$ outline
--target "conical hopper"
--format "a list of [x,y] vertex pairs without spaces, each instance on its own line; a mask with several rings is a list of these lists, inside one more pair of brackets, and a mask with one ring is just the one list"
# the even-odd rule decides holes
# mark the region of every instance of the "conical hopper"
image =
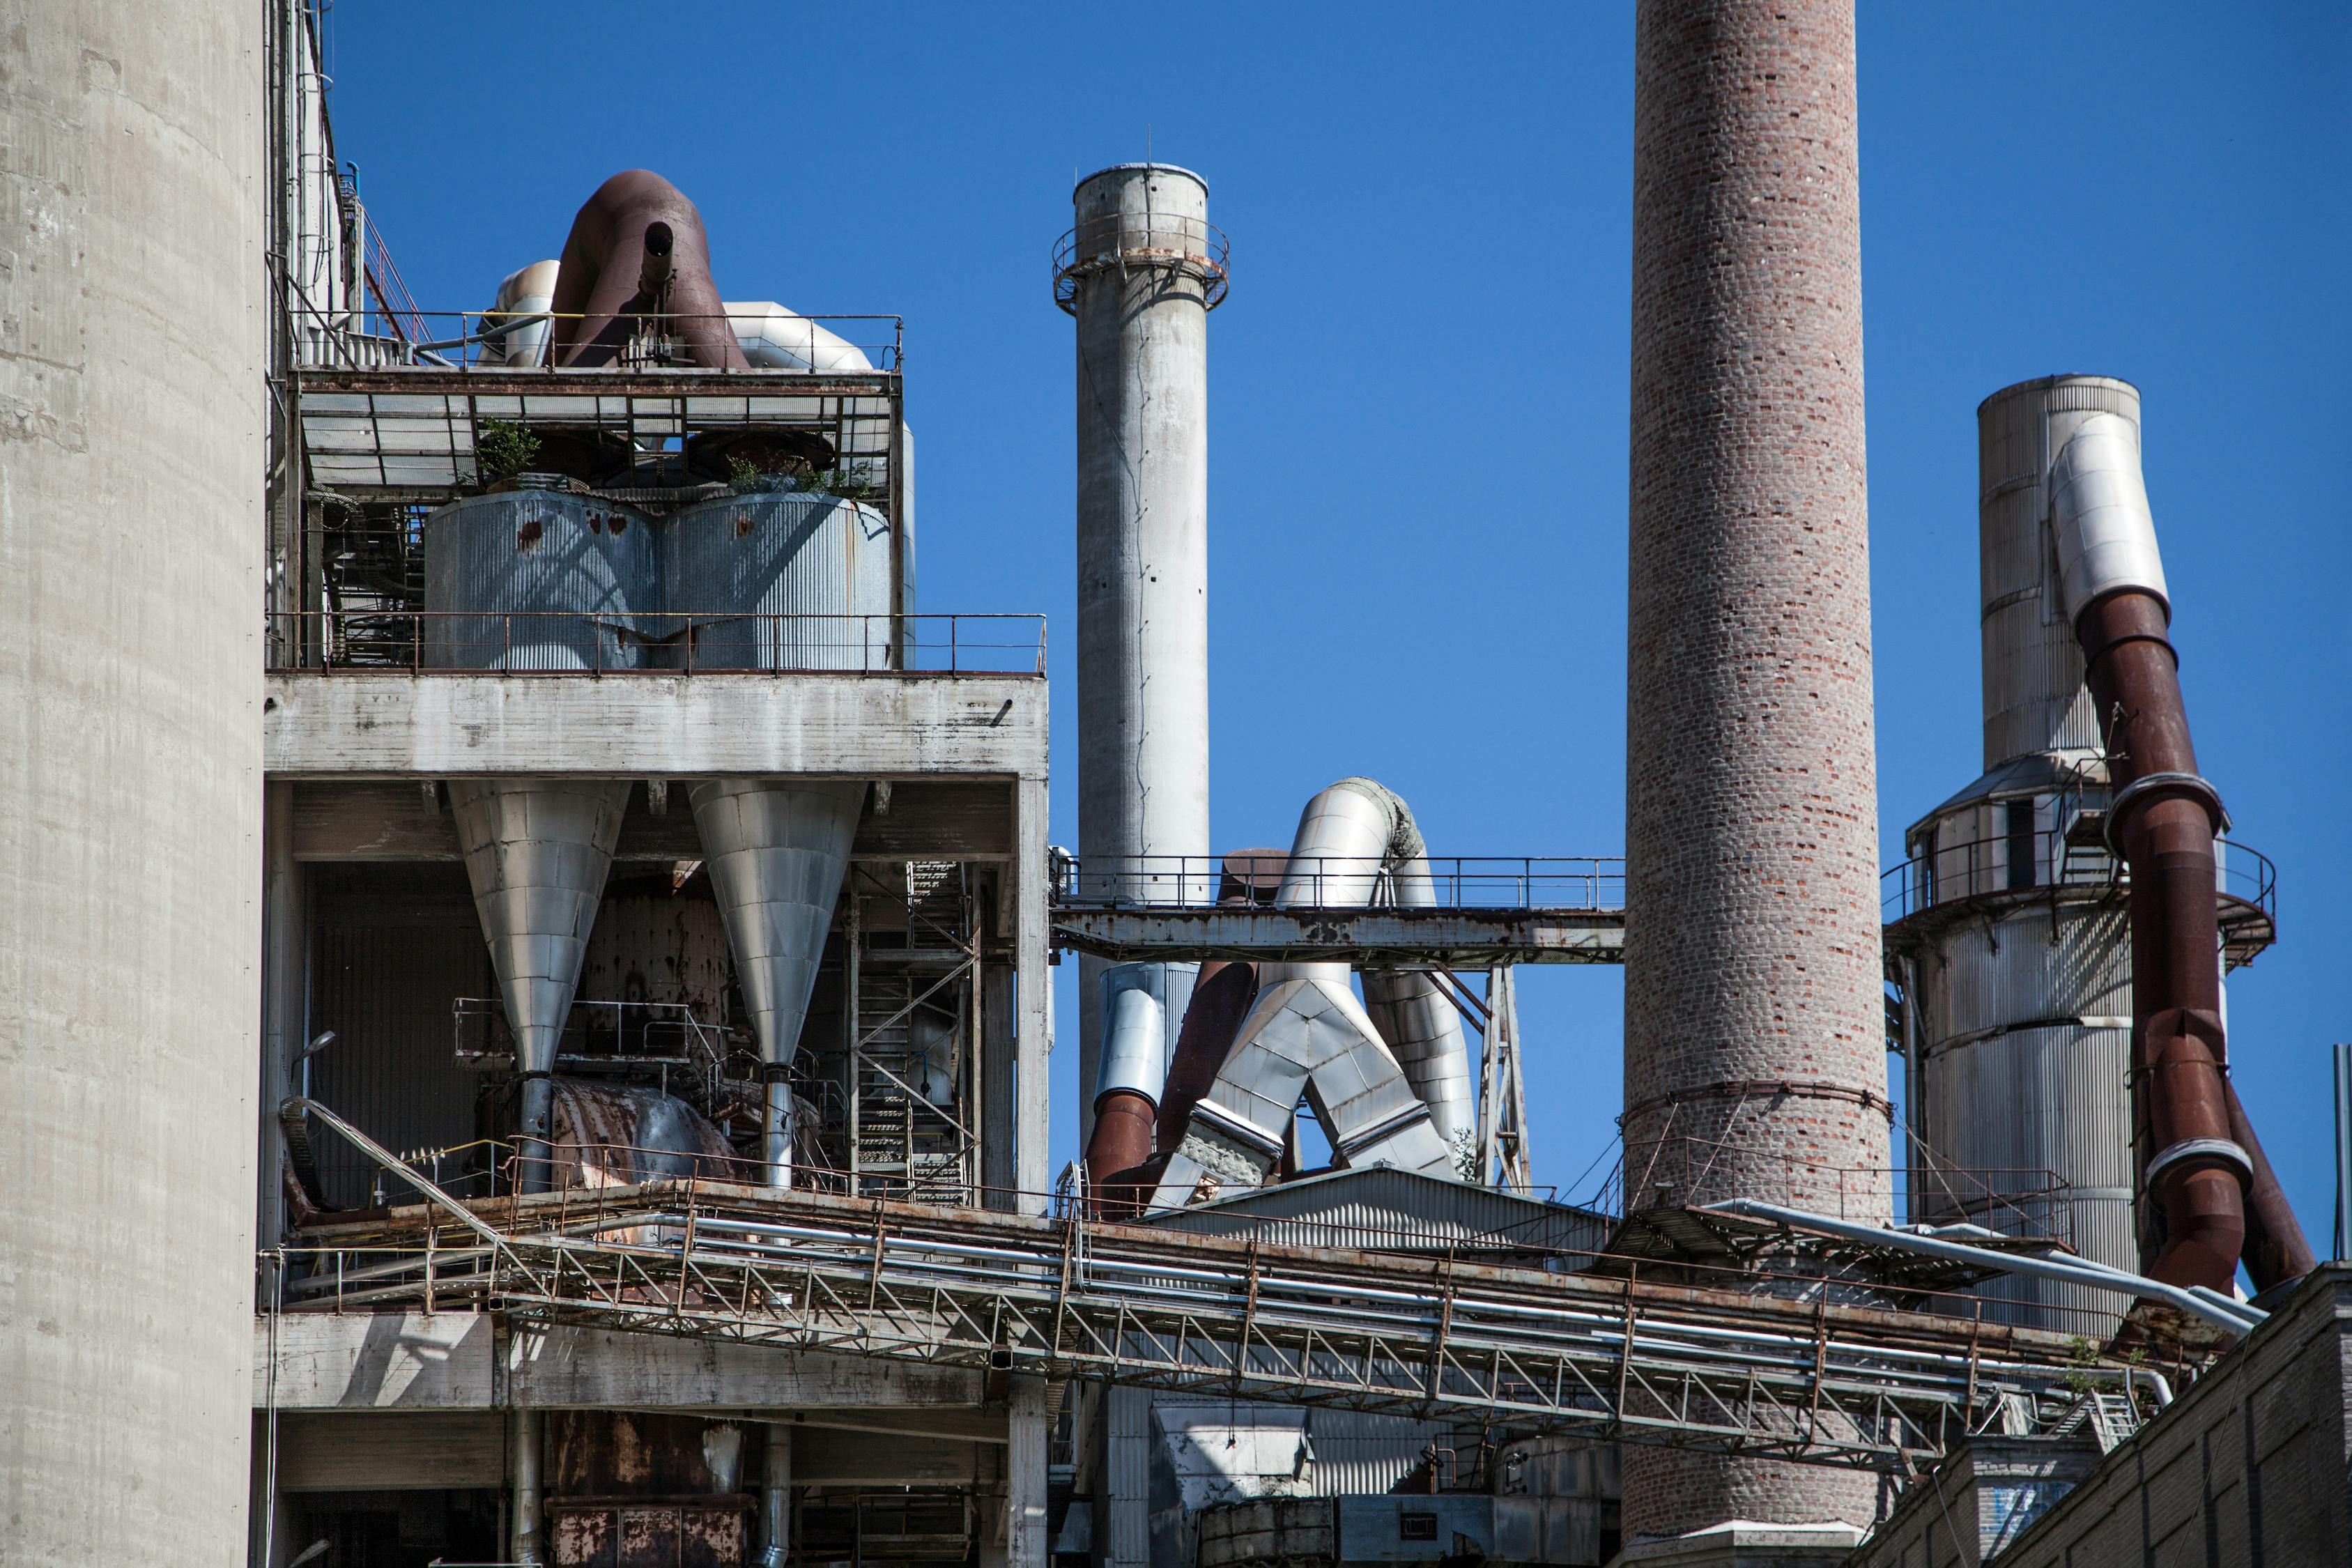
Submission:
[[866,786],[861,784],[709,781],[692,786],[690,800],[707,865],[736,963],[739,981],[770,1084],[764,1155],[772,1184],[790,1185],[790,1095],[782,1072],[795,1049],[843,880]]
[[558,1042],[572,1005],[630,787],[626,782],[520,779],[450,782],[450,798],[471,885],[523,1076],[520,1134],[527,1140],[542,1140],[547,1131],[546,1075],[554,1068]]

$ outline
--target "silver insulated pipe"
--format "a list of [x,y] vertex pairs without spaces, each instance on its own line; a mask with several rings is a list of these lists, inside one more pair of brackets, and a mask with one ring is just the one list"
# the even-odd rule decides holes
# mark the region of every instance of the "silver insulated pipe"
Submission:
[[[1280,1156],[1296,1106],[1304,1093],[1330,1139],[1336,1163],[1344,1166],[1388,1164],[1434,1174],[1458,1174],[1470,1137],[1456,1142],[1441,1132],[1432,1098],[1452,1110],[1471,1103],[1458,1017],[1434,994],[1423,1005],[1408,985],[1382,988],[1391,1024],[1422,1050],[1420,1082],[1403,1068],[1378,1023],[1354,994],[1345,963],[1261,965],[1262,987],[1223,1069],[1198,1105],[1153,1196],[1152,1207],[1172,1207],[1207,1197],[1226,1184],[1258,1185]],[[1318,794],[1305,810],[1276,900],[1277,907],[1360,905],[1374,902],[1384,877],[1417,880],[1416,899],[1431,901],[1423,841],[1402,798],[1370,779],[1349,778]]]
[[631,785],[625,782],[492,778],[450,781],[449,795],[468,876],[522,1074],[518,1133],[524,1190],[544,1190],[552,1073]]

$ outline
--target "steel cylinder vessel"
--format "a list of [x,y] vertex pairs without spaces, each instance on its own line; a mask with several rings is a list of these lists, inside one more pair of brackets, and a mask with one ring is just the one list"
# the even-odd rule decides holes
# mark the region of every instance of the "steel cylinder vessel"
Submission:
[[[1079,856],[1083,869],[1124,879],[1138,857],[1206,854],[1208,838],[1206,322],[1214,282],[1204,180],[1181,168],[1147,163],[1108,168],[1081,181],[1074,193],[1075,224],[1056,280],[1076,320]],[[1100,960],[1082,963],[1081,1083],[1096,1082],[1100,1039]]]
[[[1624,1134],[1628,1185],[1648,1201],[1660,1176],[1675,1202],[1781,1192],[1799,1205],[1884,1215],[1889,1137],[1881,979],[1864,442],[1853,14],[1851,0],[1643,0],[1636,22],[1631,434]],[[1627,1538],[1678,1533],[1725,1521],[1871,1520],[1877,1489],[1867,1478],[1635,1447],[1624,1457]]]
[[646,515],[614,502],[562,490],[522,489],[466,498],[430,512],[424,524],[426,615],[421,634],[423,665],[427,668],[562,671],[642,669],[651,661],[644,616],[659,606],[658,563],[653,526]]
[[761,491],[699,502],[676,512],[663,526],[660,559],[666,607],[664,662],[700,669],[870,670],[891,668],[891,544],[888,520],[876,509],[822,491]]
[[0,1423],[0,1559],[13,1564],[170,1563],[221,1568],[246,1562],[254,1306],[255,1097],[259,985],[266,359],[264,6],[222,3],[156,7],[31,0],[10,6],[0,58],[0,225],[6,232],[0,333],[0,1375],[8,1411]]

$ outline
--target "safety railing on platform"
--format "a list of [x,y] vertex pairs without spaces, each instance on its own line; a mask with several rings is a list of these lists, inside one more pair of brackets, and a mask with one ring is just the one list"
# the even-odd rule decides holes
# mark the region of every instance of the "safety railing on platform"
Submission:
[[[588,315],[550,310],[424,310],[379,299],[377,310],[331,321],[331,331],[306,334],[306,369],[317,371],[418,368],[502,374],[521,371],[572,375],[656,369],[698,372],[730,378],[896,374],[903,363],[904,319],[891,314],[808,315],[766,310],[704,314],[625,311],[595,320],[601,330],[592,343],[572,342]],[[714,337],[735,345],[745,364],[700,364],[692,344]]]
[[[1944,843],[1892,867],[1882,874],[1882,919],[1889,924],[1940,905],[2000,894],[2047,894],[2054,889],[2100,888],[2128,883],[2128,869],[2095,837],[2086,843],[2075,835],[2049,831],[2018,832]],[[2217,895],[2272,917],[2275,915],[2275,866],[2262,853],[2230,839],[2217,839]]]
[[[1811,1278],[1671,1270],[1666,1289],[1622,1278],[1283,1246],[1147,1226],[866,1200],[677,1178],[467,1204],[406,1168],[422,1205],[320,1221],[262,1257],[266,1287],[285,1277],[286,1310],[498,1308],[522,1330],[568,1324],[751,1342],[1427,1417],[1475,1416],[1527,1428],[1903,1473],[1975,1433],[2049,1431],[2095,1394],[2169,1398],[2161,1376],[2104,1360],[2083,1340],[1985,1321],[1980,1300],[1949,1298],[1947,1313],[1883,1310],[1853,1284]],[[391,1154],[321,1106],[297,1103],[373,1158]]]
[[[1291,900],[1293,907],[1360,908],[1369,906],[1449,910],[1527,909],[1618,910],[1624,902],[1623,858],[1429,857],[1405,873],[1414,885],[1404,897],[1378,857],[1286,857],[1271,872],[1306,896]],[[1061,904],[1129,908],[1199,908],[1215,906],[1225,890],[1228,857],[1206,855],[1077,858],[1057,850],[1053,863],[1054,896]],[[1252,902],[1271,903],[1271,888],[1258,890]]]
[[559,611],[423,611],[372,609],[273,614],[268,617],[273,672],[407,671],[420,673],[506,675],[743,674],[1040,675],[1045,671],[1045,620],[1035,614],[784,615]]

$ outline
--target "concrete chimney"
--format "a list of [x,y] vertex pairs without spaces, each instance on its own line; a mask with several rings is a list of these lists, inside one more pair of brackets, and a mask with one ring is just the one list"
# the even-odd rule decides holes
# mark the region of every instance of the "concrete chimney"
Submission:
[[[1624,1142],[1629,1204],[1702,1202],[1744,1194],[1877,1218],[1885,1214],[1890,1120],[1884,1055],[1863,393],[1853,0],[1642,0],[1637,20],[1632,358]],[[1629,1446],[1623,1459],[1625,1538],[1671,1536],[1731,1520],[1869,1522],[1877,1480],[1837,1471]]]
[[[1139,163],[1099,171],[1075,187],[1075,224],[1055,258],[1055,298],[1076,319],[1077,613],[1079,857],[1088,893],[1172,900],[1181,889],[1171,880],[1159,886],[1138,865],[1139,857],[1206,856],[1209,848],[1206,569],[1206,316],[1224,291],[1223,244],[1206,221],[1206,184],[1197,174],[1168,165]],[[1083,960],[1080,1083],[1097,1084],[1101,1044],[1101,960]],[[1213,898],[1214,868],[1202,861],[1200,901]],[[1092,1107],[1082,1111],[1081,1147],[1091,1133]]]

